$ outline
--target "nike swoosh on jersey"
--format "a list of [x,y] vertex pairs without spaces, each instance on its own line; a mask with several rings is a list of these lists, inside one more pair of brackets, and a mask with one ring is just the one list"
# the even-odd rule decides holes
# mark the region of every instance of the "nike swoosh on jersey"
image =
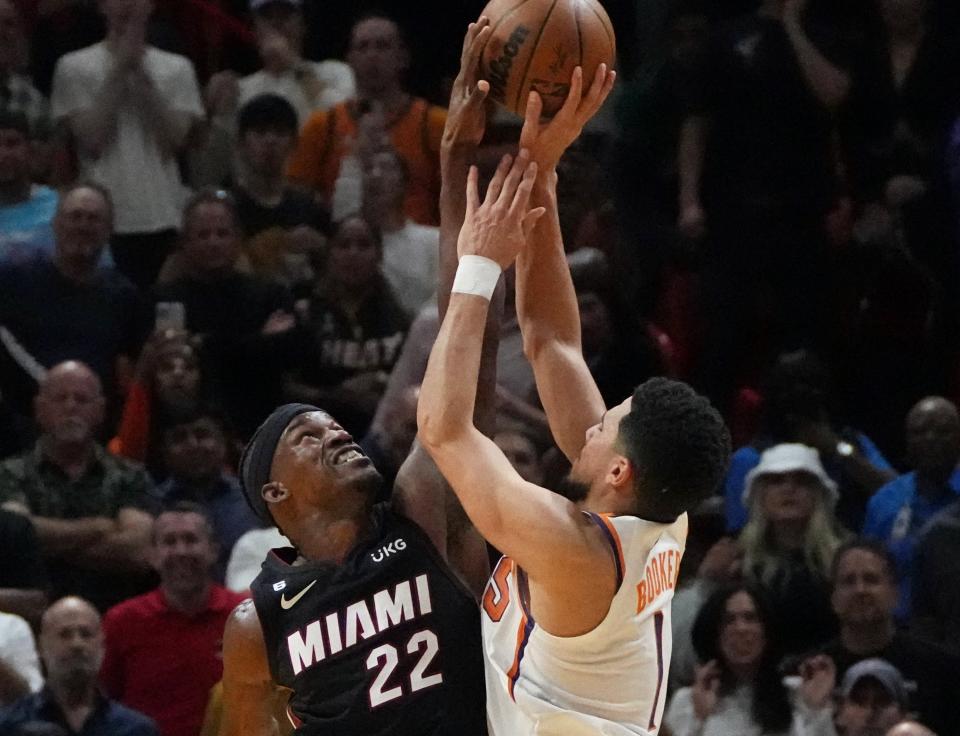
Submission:
[[291,608],[318,582],[314,580],[289,600],[282,594],[280,602],[282,609],[287,610]]

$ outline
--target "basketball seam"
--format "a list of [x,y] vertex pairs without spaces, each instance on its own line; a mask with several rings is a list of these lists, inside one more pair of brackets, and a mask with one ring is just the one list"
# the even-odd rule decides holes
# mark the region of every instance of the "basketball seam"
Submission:
[[558,0],[553,0],[550,8],[544,18],[534,42],[531,53],[528,59],[521,78],[515,102],[515,106],[518,110],[520,106],[520,98],[526,85],[527,77],[529,73],[529,69],[537,53],[540,40],[549,22],[550,18]]
[[490,27],[490,34],[487,43],[481,51],[481,57],[482,57],[490,40],[493,36],[495,32],[499,27],[503,23],[523,5],[530,0],[522,0],[504,13],[503,13],[497,22]]
[[616,47],[615,36],[611,25],[607,25],[609,21],[605,21],[603,16],[589,3],[586,4],[598,19],[606,34],[611,45],[611,49],[615,51]]

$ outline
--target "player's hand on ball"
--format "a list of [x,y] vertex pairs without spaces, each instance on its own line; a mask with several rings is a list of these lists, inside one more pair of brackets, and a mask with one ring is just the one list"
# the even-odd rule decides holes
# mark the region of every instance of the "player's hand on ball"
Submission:
[[486,118],[485,103],[490,87],[487,81],[478,79],[478,72],[482,51],[490,35],[489,19],[482,15],[476,22],[469,25],[462,49],[460,70],[453,84],[443,138],[444,144],[449,146],[464,145],[477,146],[484,136]]
[[549,122],[541,123],[543,104],[539,94],[532,91],[528,98],[525,119],[520,138],[520,146],[530,150],[532,159],[537,163],[541,171],[550,171],[556,166],[564,152],[578,138],[587,122],[596,114],[610,93],[616,78],[616,72],[609,70],[605,64],[600,64],[588,91],[583,96],[583,70],[579,66],[574,69],[568,95],[561,109]]
[[546,212],[543,207],[529,209],[529,201],[538,169],[537,163],[531,161],[529,152],[523,148],[515,160],[509,155],[504,157],[488,187],[484,201],[480,202],[478,188],[478,171],[475,166],[471,167],[467,184],[467,207],[465,220],[458,241],[458,256],[471,255],[483,256],[495,261],[504,269],[510,266],[527,240],[537,221]]

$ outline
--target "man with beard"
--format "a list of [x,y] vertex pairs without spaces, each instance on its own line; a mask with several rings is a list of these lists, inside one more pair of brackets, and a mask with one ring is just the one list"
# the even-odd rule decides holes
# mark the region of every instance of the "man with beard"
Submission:
[[70,360],[48,370],[35,400],[35,419],[42,433],[33,449],[0,464],[0,503],[4,508],[27,515],[34,525],[42,552],[46,558],[53,596],[81,595],[101,610],[144,590],[144,575],[149,569],[146,557],[151,519],[146,511],[150,482],[142,467],[109,454],[95,440],[104,417],[104,399],[98,377],[84,364]]
[[27,723],[50,723],[62,727],[68,733],[90,736],[158,736],[156,726],[146,717],[102,696],[97,686],[97,675],[103,656],[103,641],[99,616],[93,606],[80,598],[68,597],[55,602],[43,616],[39,640],[41,654],[47,673],[46,686],[38,693],[26,696],[0,712],[0,733],[8,734]]
[[200,506],[183,502],[160,514],[154,523],[151,562],[162,582],[156,590],[117,605],[106,614],[103,626],[106,654],[101,672],[101,681],[108,694],[121,702],[146,714],[156,721],[163,736],[193,736],[200,731],[210,690],[222,677],[222,641],[224,625],[230,613],[245,597],[215,584],[210,574],[218,556],[211,524]]

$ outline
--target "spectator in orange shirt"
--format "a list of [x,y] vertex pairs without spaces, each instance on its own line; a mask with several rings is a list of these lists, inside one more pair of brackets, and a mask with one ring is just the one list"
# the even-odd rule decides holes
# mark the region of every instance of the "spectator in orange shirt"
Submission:
[[362,162],[364,157],[388,144],[392,145],[403,160],[410,174],[405,206],[407,216],[421,225],[439,225],[438,199],[440,191],[439,158],[440,141],[447,112],[407,93],[401,81],[409,63],[409,53],[397,24],[386,17],[374,15],[362,19],[353,26],[347,57],[355,75],[357,98],[337,105],[328,112],[316,112],[305,125],[288,169],[288,175],[294,182],[316,189],[330,206],[335,221],[360,210],[362,202]]

